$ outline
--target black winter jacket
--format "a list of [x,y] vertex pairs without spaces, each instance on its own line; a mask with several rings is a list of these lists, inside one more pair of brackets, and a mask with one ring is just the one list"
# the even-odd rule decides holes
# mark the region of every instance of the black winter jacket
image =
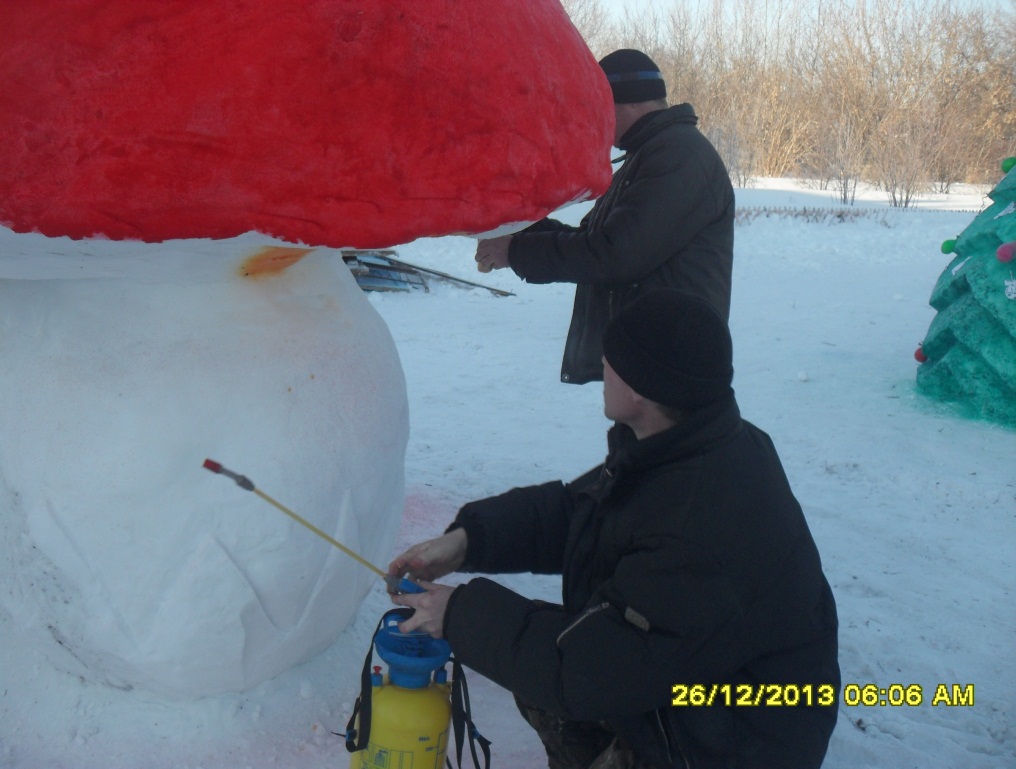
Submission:
[[648,290],[665,287],[687,290],[709,300],[726,319],[729,313],[733,251],[734,194],[727,170],[713,146],[696,128],[697,119],[690,104],[681,104],[643,116],[622,137],[618,146],[628,154],[608,189],[577,228],[547,218],[511,238],[508,264],[521,278],[532,283],[571,282],[578,284],[562,363],[561,380],[576,384],[602,380],[602,335],[609,320],[625,305]]
[[[469,549],[462,571],[489,573],[563,573],[563,609],[531,601],[487,579],[476,578],[454,590],[447,607],[444,632],[459,660],[534,705],[572,720],[606,721],[656,768],[806,769],[820,766],[835,722],[840,685],[835,604],[810,532],[768,435],[741,419],[734,400],[694,413],[680,426],[612,451],[605,463],[571,484],[553,483],[523,488],[463,506],[454,525],[466,528]],[[714,692],[713,706],[672,706],[683,690],[674,687],[695,685]],[[726,706],[746,694],[750,703],[763,685],[787,687],[763,692],[770,703],[796,695],[797,706]]]

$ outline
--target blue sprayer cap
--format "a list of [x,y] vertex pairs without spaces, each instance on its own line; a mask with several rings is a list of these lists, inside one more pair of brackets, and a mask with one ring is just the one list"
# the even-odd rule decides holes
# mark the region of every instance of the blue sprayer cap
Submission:
[[425,688],[430,684],[432,672],[443,667],[450,657],[451,651],[449,644],[444,639],[436,639],[426,633],[420,632],[402,633],[397,624],[411,616],[413,610],[401,608],[389,611],[383,617],[381,627],[375,638],[375,646],[381,659],[388,664],[390,682],[404,688]]

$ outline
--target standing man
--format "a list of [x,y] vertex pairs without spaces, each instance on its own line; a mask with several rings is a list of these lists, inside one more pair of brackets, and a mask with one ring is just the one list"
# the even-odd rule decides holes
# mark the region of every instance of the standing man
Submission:
[[[816,769],[822,762],[836,719],[840,684],[835,603],[814,542],[769,436],[741,418],[733,393],[731,340],[724,319],[705,300],[684,292],[660,289],[636,300],[611,321],[604,336],[604,412],[626,438],[611,449],[604,464],[571,483],[554,482],[521,488],[464,505],[444,536],[415,545],[390,563],[389,573],[424,579],[425,594],[394,596],[393,601],[416,610],[400,627],[447,638],[458,661],[513,692],[525,720],[538,731],[553,769]],[[453,571],[492,573],[530,572],[562,575],[563,606],[530,600],[484,577],[453,588],[430,582]]]
[[572,318],[566,341],[561,373],[563,382],[579,384],[602,380],[602,336],[609,320],[635,298],[655,288],[670,287],[688,291],[709,301],[725,319],[729,314],[733,249],[734,194],[728,173],[713,145],[696,129],[697,117],[689,103],[668,107],[665,84],[659,68],[644,52],[622,48],[599,61],[612,89],[616,121],[615,145],[627,153],[609,188],[577,228],[546,218],[518,234],[479,241],[475,258],[481,273],[510,266],[521,279],[531,283],[571,282],[577,284]]

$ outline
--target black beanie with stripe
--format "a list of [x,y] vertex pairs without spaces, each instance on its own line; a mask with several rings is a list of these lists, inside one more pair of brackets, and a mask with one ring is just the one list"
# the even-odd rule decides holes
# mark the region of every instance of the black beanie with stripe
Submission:
[[612,91],[614,104],[647,102],[666,98],[666,86],[661,71],[650,57],[640,51],[632,49],[620,49],[604,57],[599,63],[606,75]]

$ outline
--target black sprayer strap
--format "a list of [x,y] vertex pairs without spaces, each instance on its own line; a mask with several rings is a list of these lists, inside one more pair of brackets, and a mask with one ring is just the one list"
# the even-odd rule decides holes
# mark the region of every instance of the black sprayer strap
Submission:
[[[362,750],[368,746],[371,726],[372,698],[372,691],[373,687],[371,677],[374,645],[374,641],[385,620],[384,615],[379,622],[371,638],[361,675],[361,691],[354,705],[353,711],[346,728],[346,748],[350,753]],[[355,723],[358,713],[361,717],[358,731]]]
[[[456,759],[459,769],[462,769],[462,754],[464,743],[464,731],[468,728],[470,751],[475,769],[481,769],[480,762],[475,748],[478,742],[485,759],[482,769],[489,769],[490,763],[490,741],[482,736],[473,724],[467,686],[463,668],[454,656],[451,660],[453,668],[453,680],[451,696],[452,720],[456,751]],[[450,758],[446,758],[449,769],[453,769]]]

